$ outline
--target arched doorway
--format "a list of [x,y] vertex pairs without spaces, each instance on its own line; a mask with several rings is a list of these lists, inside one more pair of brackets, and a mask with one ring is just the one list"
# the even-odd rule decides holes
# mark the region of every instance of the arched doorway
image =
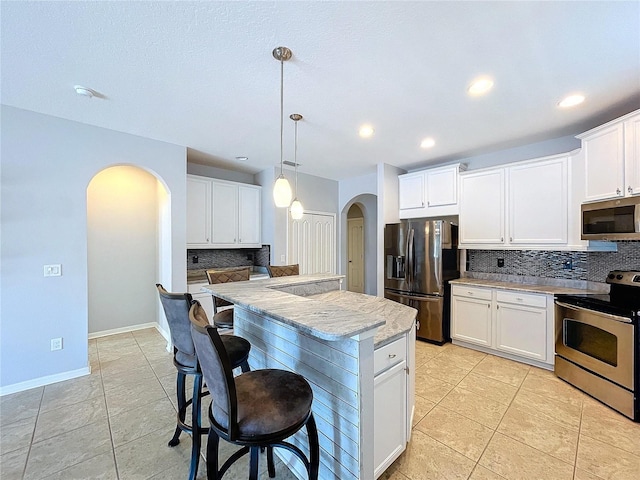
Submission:
[[357,204],[352,204],[347,213],[347,290],[359,293],[364,293],[364,216],[362,210]]
[[154,285],[166,276],[163,259],[166,246],[168,195],[166,188],[154,175],[141,168],[127,165],[106,168],[95,175],[87,187],[87,228],[88,330],[90,338],[103,335],[133,330],[157,325],[159,317],[157,294]]
[[[349,282],[350,256],[349,251],[350,243],[360,244],[358,225],[362,225],[361,239],[363,285],[362,292],[371,295],[377,295],[377,262],[376,258],[377,252],[377,197],[372,194],[360,194],[347,201],[341,209],[340,244],[340,271],[347,276],[347,287],[350,291]],[[349,227],[354,227],[353,232]]]

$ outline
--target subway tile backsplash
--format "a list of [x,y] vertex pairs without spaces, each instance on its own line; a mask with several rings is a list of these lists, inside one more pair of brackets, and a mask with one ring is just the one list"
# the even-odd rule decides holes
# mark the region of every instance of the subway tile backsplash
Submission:
[[[579,280],[594,282],[603,282],[608,272],[615,269],[624,270],[640,270],[640,241],[618,241],[618,252],[583,252],[559,251],[505,250],[467,250],[467,271],[477,273],[484,273],[508,275],[542,277],[556,279]],[[504,259],[504,267],[498,267],[498,259]]]
[[[270,249],[269,245],[264,245],[259,249],[187,249],[187,270],[194,270],[214,268],[220,268],[240,266],[260,266],[265,267],[269,265]],[[198,259],[198,263],[192,262],[195,255]]]

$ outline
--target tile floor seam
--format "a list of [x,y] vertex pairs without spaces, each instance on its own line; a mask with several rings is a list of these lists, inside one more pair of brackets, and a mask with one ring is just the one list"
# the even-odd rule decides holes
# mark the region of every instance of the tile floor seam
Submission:
[[103,374],[102,363],[100,359],[100,354],[98,346],[96,344],[96,352],[98,359],[98,363],[100,367],[100,377],[105,405],[107,423],[109,430],[109,434],[111,446],[111,454],[113,458],[114,463],[114,467],[116,475],[116,480],[119,480],[120,478],[117,461],[115,453],[115,448],[112,429],[110,420],[109,407],[107,402],[106,393]]
[[36,420],[34,424],[33,430],[27,453],[22,471],[21,479],[23,479],[26,474],[26,471],[33,444],[34,439],[37,426],[38,420],[42,406],[46,386],[44,386],[41,393],[40,398],[38,405],[38,412],[36,416]]

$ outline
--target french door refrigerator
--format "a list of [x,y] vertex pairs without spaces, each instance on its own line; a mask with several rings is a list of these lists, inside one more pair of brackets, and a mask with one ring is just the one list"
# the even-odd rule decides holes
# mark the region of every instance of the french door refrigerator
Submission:
[[450,341],[450,288],[449,281],[460,276],[457,244],[458,240],[458,226],[446,220],[408,219],[396,224],[386,224],[385,229],[385,297],[417,309],[417,337],[430,343],[442,344]]

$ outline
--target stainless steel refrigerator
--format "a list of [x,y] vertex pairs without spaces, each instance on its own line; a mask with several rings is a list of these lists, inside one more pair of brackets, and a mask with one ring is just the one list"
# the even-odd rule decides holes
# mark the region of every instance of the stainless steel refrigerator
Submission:
[[449,281],[460,276],[457,244],[458,240],[458,226],[446,220],[410,219],[397,224],[386,224],[385,229],[385,298],[417,308],[417,337],[432,343],[442,344],[450,340],[450,288]]

